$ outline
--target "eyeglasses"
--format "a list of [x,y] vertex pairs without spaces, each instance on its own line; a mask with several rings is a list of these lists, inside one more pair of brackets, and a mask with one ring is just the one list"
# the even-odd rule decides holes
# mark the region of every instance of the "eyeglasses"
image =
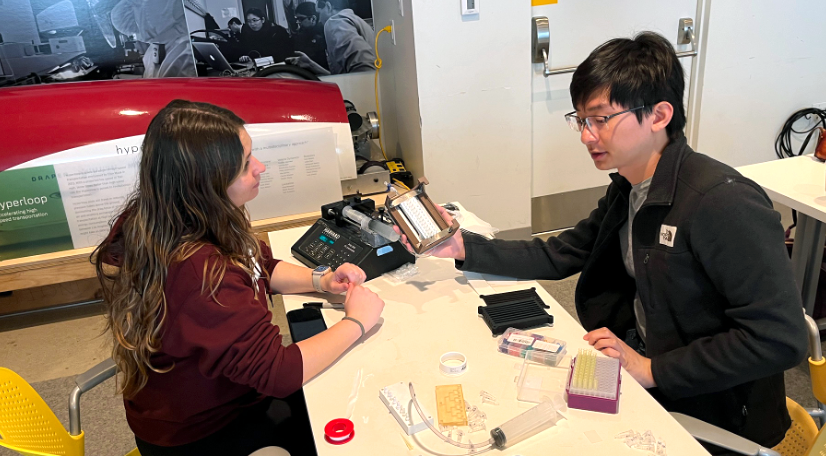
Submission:
[[581,118],[576,115],[576,111],[566,114],[565,117],[569,127],[573,130],[581,133],[586,126],[593,135],[597,135],[599,130],[605,127],[610,119],[626,113],[645,108],[645,105],[629,109],[606,116],[589,116]]
[[295,16],[295,18],[296,22],[300,22],[311,19],[311,17],[305,16]]
[[256,23],[260,22],[264,22],[264,21],[263,17],[262,19],[256,18],[252,18],[254,19],[248,19],[247,22],[252,22]]

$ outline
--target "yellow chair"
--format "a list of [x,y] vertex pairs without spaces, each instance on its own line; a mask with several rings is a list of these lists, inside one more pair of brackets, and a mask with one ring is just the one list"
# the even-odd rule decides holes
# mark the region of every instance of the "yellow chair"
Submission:
[[[117,369],[112,359],[100,363],[75,379],[76,384],[71,393],[69,401],[69,429],[68,433],[47,404],[39,395],[24,379],[14,372],[5,368],[0,368],[0,445],[24,455],[43,456],[84,456],[84,434],[80,426],[80,398],[82,394],[116,374]],[[139,456],[137,449],[133,449],[127,456]]]
[[819,408],[807,410],[791,399],[787,397],[786,404],[792,423],[783,440],[772,449],[768,449],[746,439],[692,417],[677,413],[670,413],[676,420],[697,439],[717,445],[739,454],[759,456],[826,456],[826,426],[819,430],[814,418],[818,418],[823,423],[826,412],[826,362],[823,358],[818,326],[812,318],[806,315],[810,353],[809,362],[813,393],[818,402]]

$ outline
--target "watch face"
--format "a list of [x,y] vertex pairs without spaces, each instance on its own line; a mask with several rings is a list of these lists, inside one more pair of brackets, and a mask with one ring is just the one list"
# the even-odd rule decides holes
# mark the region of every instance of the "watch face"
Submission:
[[330,266],[324,265],[320,266],[318,266],[314,271],[319,273],[323,273],[331,269]]

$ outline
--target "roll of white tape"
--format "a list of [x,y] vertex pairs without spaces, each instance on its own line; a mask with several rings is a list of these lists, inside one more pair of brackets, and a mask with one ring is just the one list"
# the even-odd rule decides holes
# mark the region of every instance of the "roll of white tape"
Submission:
[[454,376],[463,374],[467,368],[467,360],[466,356],[458,352],[447,352],[440,357],[440,370],[446,375]]

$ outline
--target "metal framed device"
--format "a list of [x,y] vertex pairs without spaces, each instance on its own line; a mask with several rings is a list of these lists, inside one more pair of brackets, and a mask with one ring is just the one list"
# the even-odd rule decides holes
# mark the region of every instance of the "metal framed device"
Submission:
[[395,196],[388,196],[385,205],[387,211],[394,222],[406,237],[415,252],[421,254],[445,241],[458,232],[460,226],[456,219],[449,223],[442,217],[435,205],[424,190],[424,186],[430,183],[422,176],[417,185],[409,191]]

